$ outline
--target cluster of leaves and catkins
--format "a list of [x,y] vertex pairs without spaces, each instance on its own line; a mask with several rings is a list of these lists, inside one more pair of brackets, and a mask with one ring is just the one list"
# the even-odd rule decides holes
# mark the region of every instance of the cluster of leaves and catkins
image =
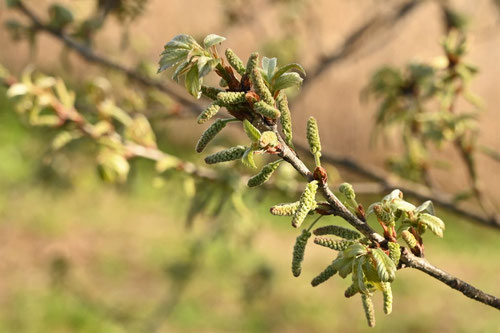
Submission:
[[[285,89],[301,85],[302,77],[291,69],[305,75],[303,68],[297,64],[290,64],[278,67],[276,58],[263,58],[260,67],[257,53],[252,53],[246,64],[230,49],[225,50],[226,60],[219,57],[215,46],[226,39],[216,35],[207,35],[202,46],[189,35],[178,35],[166,44],[160,60],[160,72],[172,67],[174,81],[185,73],[185,85],[188,92],[198,99],[202,95],[214,101],[198,116],[198,123],[202,124],[216,115],[223,106],[232,117],[216,119],[201,136],[196,147],[196,152],[202,152],[216,135],[230,122],[240,122],[250,141],[247,145],[239,145],[211,154],[205,158],[206,163],[211,164],[240,160],[248,167],[255,168],[254,154],[276,155],[286,145],[293,149],[291,117]],[[404,200],[401,191],[396,190],[370,206],[366,214],[362,206],[356,202],[354,190],[350,184],[345,183],[340,186],[339,190],[343,197],[345,206],[365,222],[366,217],[373,214],[383,228],[387,244],[376,244],[355,230],[336,225],[327,225],[312,229],[322,216],[335,214],[329,203],[316,202],[316,193],[320,182],[326,179],[320,164],[321,146],[317,121],[312,116],[307,123],[307,137],[319,176],[308,183],[298,201],[274,205],[270,210],[273,215],[290,216],[292,228],[300,228],[309,215],[318,215],[308,228],[303,228],[295,243],[292,258],[292,274],[297,277],[301,274],[301,266],[309,239],[315,234],[314,243],[339,252],[332,263],[310,283],[315,287],[337,274],[344,279],[351,275],[352,283],[345,292],[346,298],[360,293],[369,326],[375,326],[374,307],[372,301],[372,294],[378,290],[382,292],[384,300],[384,312],[388,314],[392,308],[392,297],[391,284],[395,279],[401,253],[401,245],[397,242],[401,238],[415,255],[423,256],[422,234],[428,229],[439,237],[443,236],[444,222],[435,216],[432,203],[428,201],[418,207]],[[248,187],[260,186],[270,179],[274,171],[285,161],[277,159],[262,167],[260,171],[248,180]],[[219,87],[203,86],[203,78],[213,70],[221,77]],[[281,134],[277,128],[278,120],[281,125]]]
[[[452,29],[442,42],[444,56],[437,58],[433,63],[411,63],[403,70],[392,67],[385,67],[378,70],[373,76],[366,92],[376,96],[380,101],[376,115],[376,131],[387,130],[396,125],[401,131],[405,152],[401,159],[391,159],[389,163],[393,171],[406,178],[417,181],[426,181],[426,173],[432,165],[428,146],[433,143],[437,148],[441,148],[447,143],[455,143],[471,160],[477,148],[478,128],[477,120],[482,109],[482,104],[479,98],[470,91],[469,87],[471,80],[477,72],[477,68],[463,61],[467,50],[466,36],[464,31],[459,29]],[[461,97],[469,104],[466,111],[460,113],[456,110],[458,101]]]

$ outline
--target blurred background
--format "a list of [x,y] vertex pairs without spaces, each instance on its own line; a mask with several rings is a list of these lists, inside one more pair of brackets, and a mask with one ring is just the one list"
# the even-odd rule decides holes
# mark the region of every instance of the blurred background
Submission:
[[[111,183],[102,180],[96,169],[96,149],[92,140],[78,140],[58,150],[52,148],[57,129],[34,126],[6,95],[6,87],[0,87],[0,332],[486,332],[500,332],[499,311],[471,300],[419,271],[401,269],[394,284],[394,310],[390,316],[383,316],[381,296],[376,299],[377,327],[368,329],[359,298],[345,299],[343,293],[350,283],[336,277],[313,289],[309,282],[335,258],[335,251],[309,245],[301,277],[294,279],[289,268],[297,230],[291,230],[288,218],[271,216],[267,209],[276,203],[295,201],[302,186],[291,170],[283,167],[269,188],[246,191],[237,174],[251,175],[253,171],[236,164],[217,169],[217,179],[198,179],[177,168],[163,168],[148,159],[132,158],[126,181]],[[244,60],[256,49],[262,56],[277,57],[279,65],[298,61],[307,72],[302,89],[290,91],[295,143],[305,144],[305,123],[312,114],[319,121],[324,153],[349,158],[390,174],[388,159],[404,153],[400,132],[390,129],[377,141],[373,136],[378,99],[360,97],[377,69],[387,65],[402,68],[409,62],[435,63],[443,55],[441,43],[450,25],[450,17],[467,21],[468,52],[464,59],[479,69],[469,87],[481,99],[484,110],[478,119],[479,143],[500,152],[498,136],[498,78],[500,74],[500,8],[495,0],[462,1],[300,0],[114,1],[106,11],[106,0],[74,0],[56,2],[72,12],[72,22],[63,33],[98,55],[164,84],[175,94],[190,97],[166,75],[154,75],[163,45],[178,33],[190,34],[200,41],[211,32],[228,38],[219,49],[232,48]],[[193,151],[204,126],[195,125],[195,118],[180,100],[101,64],[89,63],[55,37],[31,27],[30,20],[20,11],[7,5],[1,2],[0,63],[16,78],[29,66],[48,75],[63,78],[69,88],[82,96],[82,110],[92,110],[92,94],[98,86],[129,114],[144,113],[155,132],[157,145],[169,156],[203,166],[203,157]],[[500,230],[436,205],[437,214],[447,223],[444,239],[425,235],[426,258],[437,266],[494,295],[500,295]],[[453,146],[430,147],[429,163],[439,165],[428,170],[436,193],[457,194],[468,186],[467,170]],[[327,166],[332,185],[347,181],[360,185],[359,201],[366,207],[386,193],[357,171],[339,164]],[[500,209],[498,161],[479,154],[475,161],[487,199]],[[55,16],[48,8],[55,2],[47,0],[22,2],[46,23]],[[215,143],[222,146],[245,142],[240,130],[227,130]],[[419,205],[423,200],[408,195],[407,200]],[[322,222],[346,223],[332,216]],[[477,208],[473,198],[464,207]],[[203,99],[197,102],[203,107],[210,103]],[[466,109],[472,106],[461,102],[458,106]]]

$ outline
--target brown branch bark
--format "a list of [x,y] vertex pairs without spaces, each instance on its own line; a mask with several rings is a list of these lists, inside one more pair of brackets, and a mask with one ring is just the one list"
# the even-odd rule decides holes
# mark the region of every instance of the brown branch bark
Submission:
[[477,288],[454,276],[434,266],[425,259],[417,257],[405,248],[402,254],[400,261],[405,265],[412,268],[417,269],[437,279],[452,288],[462,293],[466,296],[477,301],[488,305],[500,310],[500,299],[492,295],[486,293]]

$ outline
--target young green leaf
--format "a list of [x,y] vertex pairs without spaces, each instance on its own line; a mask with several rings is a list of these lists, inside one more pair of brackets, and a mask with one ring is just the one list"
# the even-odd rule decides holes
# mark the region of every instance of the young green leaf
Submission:
[[281,76],[288,71],[294,69],[298,71],[304,76],[306,76],[305,70],[304,69],[300,64],[296,63],[290,63],[292,64],[288,64],[281,67],[275,72],[272,78],[272,80],[275,80]]
[[192,66],[190,70],[187,72],[185,80],[185,86],[188,92],[197,99],[199,99],[201,95],[201,81],[199,77],[198,67],[196,66]]
[[295,73],[285,73],[279,77],[274,81],[272,85],[273,91],[277,91],[293,87],[297,87],[301,85],[303,81],[299,74]]
[[253,142],[258,142],[261,136],[261,135],[260,131],[247,120],[245,119],[243,122],[243,128],[245,132],[249,139]]
[[257,168],[254,161],[254,149],[251,147],[250,147],[246,149],[241,159],[242,163],[246,166],[252,168]]
[[221,43],[226,40],[226,38],[215,34],[210,34],[206,36],[203,42],[206,49],[214,45]]
[[374,248],[376,249],[371,249],[370,255],[374,260],[379,277],[382,282],[391,282],[394,280],[397,268],[392,260],[386,255],[384,251],[379,248]]

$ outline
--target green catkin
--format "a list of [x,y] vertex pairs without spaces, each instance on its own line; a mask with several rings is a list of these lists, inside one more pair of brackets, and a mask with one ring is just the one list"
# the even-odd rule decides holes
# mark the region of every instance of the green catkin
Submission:
[[307,125],[307,138],[309,145],[311,153],[314,155],[316,164],[318,166],[320,165],[319,160],[321,156],[321,145],[319,135],[319,131],[316,119],[314,117],[310,117],[308,120]]
[[197,120],[198,124],[202,124],[214,116],[220,109],[220,105],[215,102],[210,105],[199,115]]
[[334,240],[329,238],[323,237],[317,237],[314,239],[314,243],[337,251],[342,251],[344,250],[351,245],[355,243],[354,241],[344,240]]
[[196,152],[201,153],[205,148],[210,141],[226,126],[226,121],[225,121],[221,119],[217,119],[211,126],[207,128],[198,141],[196,147]]
[[247,62],[246,69],[245,73],[250,76],[254,69],[257,68],[259,55],[257,52],[255,52],[251,54]]
[[384,313],[389,315],[392,311],[393,297],[392,293],[391,284],[388,282],[383,282],[382,285]]
[[236,146],[218,152],[208,156],[204,159],[207,164],[212,164],[240,159],[244,154],[247,148],[243,146]]
[[318,236],[327,235],[333,235],[346,239],[351,240],[355,240],[361,238],[361,234],[360,234],[356,231],[350,229],[335,225],[328,225],[316,229],[313,231],[314,235]]
[[349,206],[353,209],[357,209],[358,205],[355,199],[355,192],[351,184],[347,183],[342,183],[339,187],[339,192],[344,195],[346,199]]
[[414,248],[417,244],[417,241],[414,235],[408,231],[406,230],[405,230],[401,232],[401,235],[403,239],[408,245],[410,248]]
[[246,102],[245,93],[246,92],[221,92],[217,94],[217,100],[223,105],[231,105],[244,103]]
[[355,192],[351,184],[347,183],[342,183],[339,187],[339,192],[343,194],[348,200],[354,200],[355,198]]
[[316,179],[307,184],[306,188],[302,194],[299,201],[299,206],[296,211],[293,217],[292,222],[292,227],[298,228],[302,223],[310,210],[314,208],[316,204],[315,200],[315,196],[317,189],[318,185]]
[[361,294],[361,297],[363,306],[368,324],[369,327],[374,327],[375,325],[375,315],[373,303],[371,297],[371,295]]
[[271,106],[267,104],[263,101],[259,101],[254,104],[254,110],[258,113],[265,117],[273,119],[276,119],[280,117],[280,111],[272,106]]
[[201,88],[201,92],[204,96],[213,100],[217,100],[217,97],[218,93],[223,92],[225,91],[217,88],[211,87],[210,87],[202,85]]
[[245,74],[246,70],[246,69],[242,61],[234,52],[234,51],[228,48],[225,52],[226,57],[229,63],[239,74],[243,76]]
[[389,256],[396,266],[397,267],[398,266],[401,255],[401,251],[400,246],[398,243],[392,242],[388,242]]
[[301,233],[297,238],[294,247],[293,251],[292,266],[292,272],[295,277],[298,277],[301,273],[301,264],[304,258],[305,249],[307,242],[311,235],[311,233],[305,229]]
[[337,271],[332,265],[329,265],[317,276],[311,281],[311,285],[314,287],[315,287],[322,283],[326,281],[338,272]]
[[347,298],[349,298],[353,296],[358,293],[358,289],[353,285],[355,284],[352,284],[345,290],[344,295]]
[[389,225],[394,222],[394,220],[393,216],[379,205],[375,205],[373,208],[373,210],[378,220],[382,221],[384,224]]
[[262,76],[260,72],[257,68],[254,68],[251,73],[250,76],[251,81],[253,86],[253,88],[258,95],[259,95],[260,99],[270,106],[274,106],[275,102],[273,97],[270,91],[266,85]]
[[284,203],[276,205],[270,208],[270,210],[271,214],[281,216],[290,216],[294,215],[298,208],[300,203],[300,201],[296,201],[298,202],[290,203]]
[[293,147],[292,138],[293,137],[292,128],[291,114],[289,109],[288,102],[286,94],[282,90],[277,101],[278,109],[281,115],[280,120],[285,141],[289,146]]
[[253,187],[261,185],[270,179],[275,170],[276,170],[281,162],[282,161],[278,161],[267,164],[263,167],[259,173],[252,177],[248,180],[247,184],[249,187]]

